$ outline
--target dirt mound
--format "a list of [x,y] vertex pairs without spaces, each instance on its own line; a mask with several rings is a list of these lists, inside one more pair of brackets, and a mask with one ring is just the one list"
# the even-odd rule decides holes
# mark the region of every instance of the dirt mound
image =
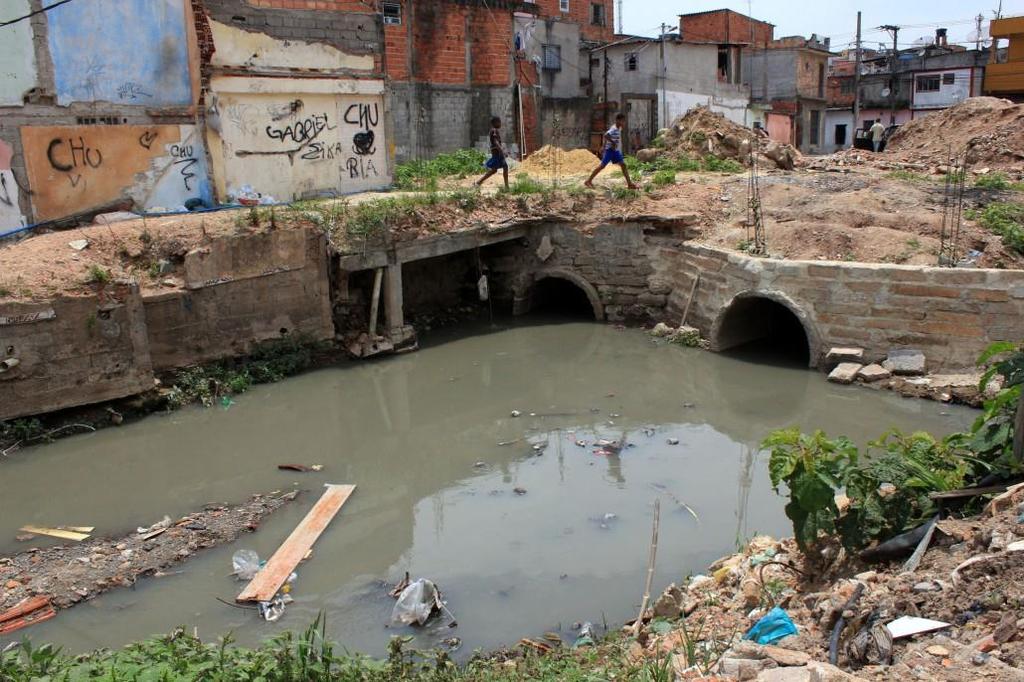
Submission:
[[641,161],[651,160],[664,153],[674,156],[702,156],[709,154],[722,159],[732,159],[749,166],[751,145],[756,143],[759,149],[758,160],[768,166],[774,165],[787,170],[793,169],[800,155],[794,148],[760,136],[752,129],[738,124],[704,106],[697,106],[675,120],[671,126],[659,133],[659,138],[666,146],[661,149],[642,150],[637,155]]
[[592,153],[584,149],[566,150],[554,146],[548,145],[529,155],[523,163],[518,166],[517,171],[526,173],[532,177],[539,178],[551,178],[572,175],[589,175],[598,164],[598,158]]
[[951,108],[911,121],[896,131],[888,143],[888,151],[906,161],[934,165],[946,163],[951,147],[954,154],[967,150],[967,161],[970,166],[996,168],[1019,167],[1024,159],[1024,106],[1003,99],[988,97],[973,97]]

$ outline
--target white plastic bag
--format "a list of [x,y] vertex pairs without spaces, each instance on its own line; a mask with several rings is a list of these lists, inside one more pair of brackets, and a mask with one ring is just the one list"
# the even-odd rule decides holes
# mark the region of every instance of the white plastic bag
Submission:
[[403,590],[399,596],[393,610],[391,618],[392,622],[407,625],[415,623],[422,625],[428,620],[435,608],[438,608],[439,600],[437,588],[431,581],[424,579],[418,579]]
[[260,559],[255,551],[246,549],[242,549],[235,552],[232,557],[232,563],[234,574],[241,580],[252,580],[260,568]]

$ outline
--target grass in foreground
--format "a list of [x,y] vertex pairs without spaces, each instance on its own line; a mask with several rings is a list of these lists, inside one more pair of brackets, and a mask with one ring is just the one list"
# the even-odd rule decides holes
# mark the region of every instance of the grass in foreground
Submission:
[[966,215],[970,220],[975,220],[984,228],[1002,237],[1003,245],[1020,254],[1024,254],[1024,204],[1015,202],[994,202],[977,211],[969,211]]
[[478,657],[459,667],[444,652],[423,652],[407,649],[408,639],[396,637],[391,640],[388,659],[378,660],[363,656],[338,653],[328,638],[323,615],[301,634],[284,633],[256,648],[235,647],[228,636],[215,643],[205,643],[180,628],[170,635],[136,643],[118,651],[103,650],[71,658],[52,645],[33,647],[27,643],[0,655],[0,679],[11,682],[28,682],[32,680],[152,680],[161,682],[228,681],[295,682],[507,682],[527,680],[550,682],[586,682],[616,679],[643,682],[670,682],[673,677],[669,658],[634,665],[625,661],[625,645],[616,641],[577,650],[558,650],[546,655]]
[[484,153],[474,149],[465,149],[441,155],[429,160],[415,160],[397,165],[395,172],[395,184],[397,188],[407,190],[420,190],[437,191],[439,179],[447,177],[463,178],[473,174],[483,174],[485,170],[483,164],[487,157]]

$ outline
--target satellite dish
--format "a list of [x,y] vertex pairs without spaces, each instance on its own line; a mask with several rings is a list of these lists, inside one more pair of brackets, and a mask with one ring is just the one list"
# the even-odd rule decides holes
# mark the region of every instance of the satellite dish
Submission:
[[888,88],[884,88],[881,92],[881,96],[884,97],[888,97],[890,93],[890,89]]

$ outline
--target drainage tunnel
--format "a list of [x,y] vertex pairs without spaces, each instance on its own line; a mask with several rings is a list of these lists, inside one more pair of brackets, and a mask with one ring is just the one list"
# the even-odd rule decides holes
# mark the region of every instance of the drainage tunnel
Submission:
[[558,276],[549,276],[538,280],[533,284],[530,294],[529,313],[564,318],[594,320],[603,320],[603,309],[595,291],[585,282],[580,283]]
[[770,298],[755,296],[737,298],[721,315],[713,341],[715,350],[722,351],[732,351],[747,358],[759,361],[807,366],[812,363],[811,347],[806,330],[797,315],[786,305]]

